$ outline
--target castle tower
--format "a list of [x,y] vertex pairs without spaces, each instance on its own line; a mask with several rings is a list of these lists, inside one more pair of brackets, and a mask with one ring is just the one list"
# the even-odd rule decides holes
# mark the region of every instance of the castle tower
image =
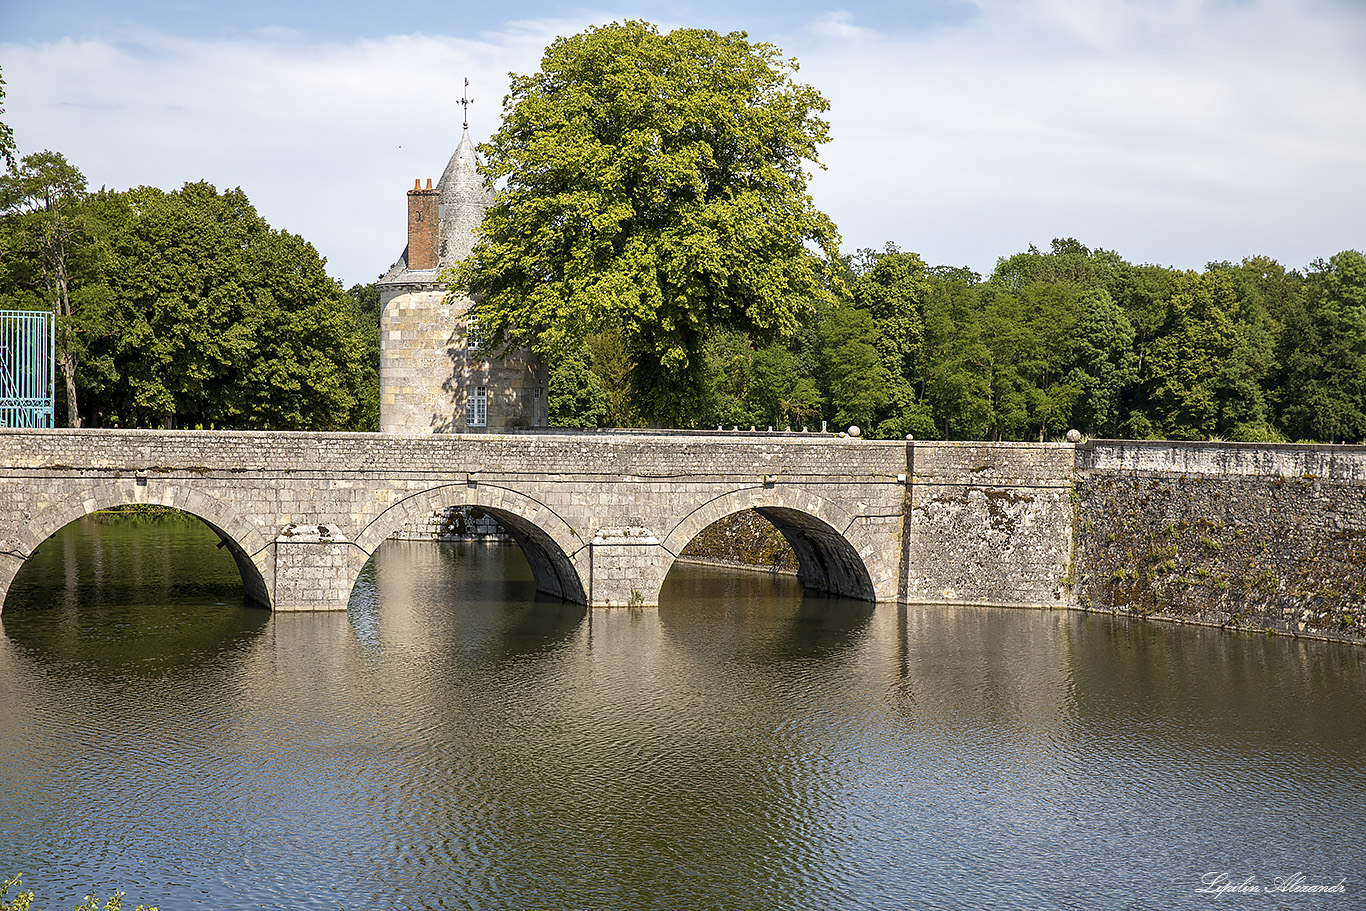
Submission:
[[380,431],[388,433],[491,432],[546,426],[548,411],[548,374],[531,352],[514,350],[498,361],[481,355],[477,333],[467,312],[474,302],[467,298],[447,298],[441,271],[467,258],[475,242],[475,233],[492,198],[478,174],[475,149],[466,128],[436,187],[419,179],[408,193],[408,243],[401,257],[377,282],[381,310]]

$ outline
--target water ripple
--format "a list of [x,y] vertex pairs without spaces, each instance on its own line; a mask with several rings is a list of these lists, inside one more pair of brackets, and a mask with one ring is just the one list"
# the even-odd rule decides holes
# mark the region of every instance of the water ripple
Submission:
[[85,607],[36,582],[5,610],[0,665],[0,861],[27,872],[25,884],[70,906],[94,884],[169,908],[436,908],[751,909],[1128,907],[1138,895],[1160,908],[1207,907],[1193,889],[1208,870],[1332,879],[1354,873],[1366,840],[1359,823],[1366,815],[1366,663],[1363,652],[1117,623],[1110,618],[926,606],[877,606],[805,597],[787,579],[675,573],[659,611],[594,611],[536,601],[514,551],[386,545],[365,573],[349,616],[263,616],[227,602],[211,584],[190,600],[160,601],[127,584]]

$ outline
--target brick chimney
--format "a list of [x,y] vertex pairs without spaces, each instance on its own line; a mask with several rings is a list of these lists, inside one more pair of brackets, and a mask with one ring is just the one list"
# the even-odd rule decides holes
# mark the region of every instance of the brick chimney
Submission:
[[415,187],[408,192],[408,270],[426,270],[438,268],[439,212],[439,191],[433,188],[430,177],[424,190],[421,186],[421,179],[415,180]]

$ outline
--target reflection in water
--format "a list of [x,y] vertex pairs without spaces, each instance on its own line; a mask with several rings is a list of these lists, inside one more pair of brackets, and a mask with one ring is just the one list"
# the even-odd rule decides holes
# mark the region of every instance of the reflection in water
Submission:
[[1356,884],[1366,811],[1366,650],[1062,613],[884,605],[805,596],[791,578],[680,565],[670,575],[658,610],[593,610],[538,598],[516,548],[386,542],[363,573],[347,614],[273,615],[243,608],[232,560],[185,528],[157,544],[149,529],[80,525],[50,541],[19,580],[0,620],[0,862],[60,908],[96,884],[169,908],[712,908],[1207,907],[1212,897],[1193,892],[1206,872],[1348,882],[1348,897],[1296,897],[1294,907],[1351,907],[1366,895]]

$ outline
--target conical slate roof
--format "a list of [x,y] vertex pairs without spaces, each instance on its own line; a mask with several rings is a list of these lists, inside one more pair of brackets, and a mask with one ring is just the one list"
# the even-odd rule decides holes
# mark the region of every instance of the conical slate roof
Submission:
[[474,233],[482,220],[485,211],[492,201],[492,194],[485,189],[477,169],[477,160],[474,146],[466,129],[438,184],[440,213],[439,261],[442,268],[466,258],[475,243]]

